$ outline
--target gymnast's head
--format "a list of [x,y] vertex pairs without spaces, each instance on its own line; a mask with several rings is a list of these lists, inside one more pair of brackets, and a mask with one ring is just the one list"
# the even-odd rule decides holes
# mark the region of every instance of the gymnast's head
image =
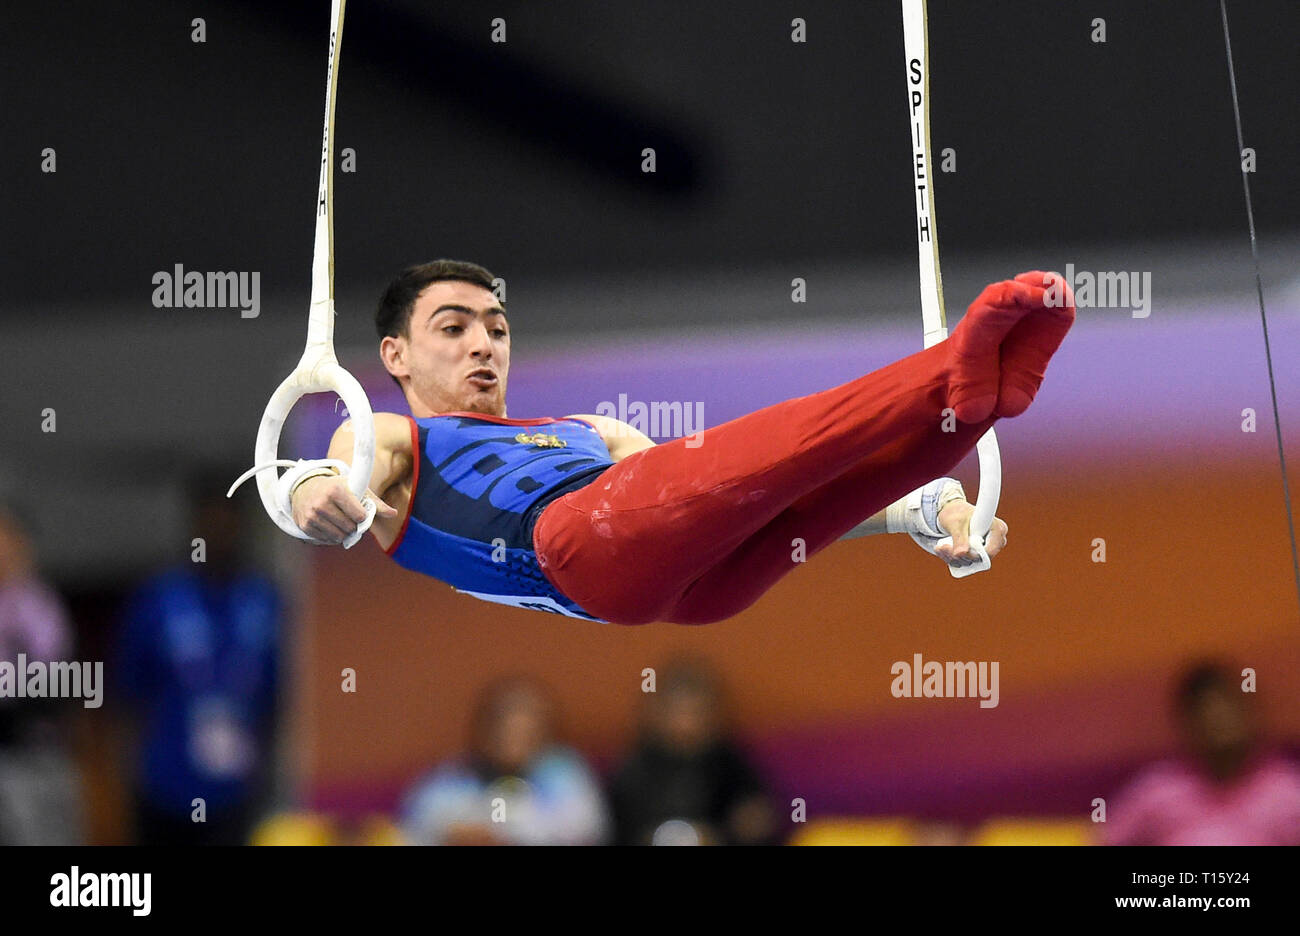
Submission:
[[510,358],[510,336],[504,305],[493,292],[493,274],[473,263],[445,259],[406,268],[390,283],[381,297],[375,316],[382,362],[402,391],[413,416],[420,418],[444,412],[469,412],[506,416],[505,396]]

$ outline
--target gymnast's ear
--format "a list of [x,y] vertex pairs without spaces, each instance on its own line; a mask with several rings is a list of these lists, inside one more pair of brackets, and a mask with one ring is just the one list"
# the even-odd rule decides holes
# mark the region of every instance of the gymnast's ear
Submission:
[[405,353],[407,349],[406,339],[401,336],[386,336],[381,339],[379,350],[381,360],[392,377],[409,377],[409,370],[405,363]]

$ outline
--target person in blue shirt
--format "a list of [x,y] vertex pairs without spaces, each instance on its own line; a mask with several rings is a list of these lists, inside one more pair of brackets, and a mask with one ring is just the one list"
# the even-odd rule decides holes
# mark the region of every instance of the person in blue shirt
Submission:
[[269,577],[239,565],[242,520],[235,504],[224,497],[225,484],[214,476],[197,481],[191,539],[202,538],[186,561],[156,574],[140,584],[125,602],[115,670],[118,689],[135,710],[140,744],[134,766],[137,837],[140,844],[243,844],[255,819],[272,762],[282,601]]

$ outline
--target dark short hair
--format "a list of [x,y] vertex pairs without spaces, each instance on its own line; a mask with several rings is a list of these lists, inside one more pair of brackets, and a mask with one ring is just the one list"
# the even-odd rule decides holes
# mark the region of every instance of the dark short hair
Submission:
[[1239,678],[1233,670],[1220,661],[1203,660],[1186,669],[1179,678],[1175,693],[1177,709],[1184,714],[1188,714],[1197,709],[1206,696],[1218,690],[1231,694],[1239,690]]
[[[400,272],[388,285],[381,297],[375,313],[376,330],[380,339],[387,337],[409,337],[409,324],[415,301],[423,290],[432,283],[440,281],[464,281],[492,290],[495,277],[486,268],[470,262],[445,259],[408,267]],[[401,388],[400,380],[393,376],[394,382]]]
[[479,691],[470,723],[471,747],[478,747],[501,718],[517,705],[521,698],[537,703],[547,725],[548,732],[554,733],[556,721],[556,703],[549,687],[533,675],[524,673],[508,673],[495,679]]

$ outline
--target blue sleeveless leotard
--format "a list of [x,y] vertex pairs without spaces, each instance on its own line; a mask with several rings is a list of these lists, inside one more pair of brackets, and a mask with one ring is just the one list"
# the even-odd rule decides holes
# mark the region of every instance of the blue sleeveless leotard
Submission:
[[415,462],[408,514],[398,538],[386,552],[401,566],[446,582],[458,591],[494,602],[600,621],[557,590],[540,569],[532,545],[532,529],[543,508],[561,495],[589,484],[613,464],[606,445],[593,425],[577,418],[512,419],[471,413],[449,413],[421,419],[410,418]]

